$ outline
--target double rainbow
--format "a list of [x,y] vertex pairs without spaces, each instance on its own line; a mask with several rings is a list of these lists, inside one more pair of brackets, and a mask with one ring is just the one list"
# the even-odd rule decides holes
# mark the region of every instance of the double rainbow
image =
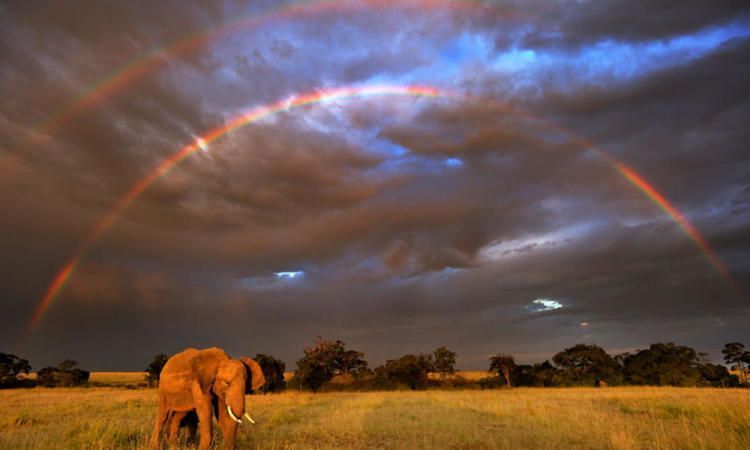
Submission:
[[[341,99],[358,98],[377,96],[397,96],[464,99],[473,98],[433,87],[420,85],[380,85],[376,86],[350,86],[314,91],[270,104],[253,108],[239,115],[231,121],[204,134],[168,157],[136,183],[96,224],[55,276],[27,325],[26,338],[37,327],[43,316],[75,271],[76,266],[87,251],[122,215],[129,206],[156,180],[195,152],[206,149],[208,145],[230,132],[246,125],[278,113],[307,105]],[[529,114],[510,105],[493,101],[505,111],[523,117],[564,136],[583,148],[591,151],[602,159],[614,170],[646,196],[672,219],[695,244],[708,261],[740,296],[740,291],[733,281],[726,267],[705,239],[680,211],[662,194],[632,168],[608,154],[589,141],[543,119]]]

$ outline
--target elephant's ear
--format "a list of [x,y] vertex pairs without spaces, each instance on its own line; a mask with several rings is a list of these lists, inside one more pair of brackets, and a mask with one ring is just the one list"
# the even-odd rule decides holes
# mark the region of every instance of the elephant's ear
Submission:
[[257,390],[262,387],[265,383],[265,378],[261,366],[254,360],[250,358],[246,357],[239,358],[246,367],[250,375],[248,381],[249,381],[247,389],[248,393],[251,390]]

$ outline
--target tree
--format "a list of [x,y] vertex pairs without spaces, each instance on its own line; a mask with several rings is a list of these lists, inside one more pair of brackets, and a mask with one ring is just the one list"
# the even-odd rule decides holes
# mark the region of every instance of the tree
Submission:
[[553,365],[547,360],[543,362],[534,364],[533,366],[534,386],[550,387],[555,386],[565,385],[566,379],[564,372]]
[[355,378],[367,372],[368,372],[368,364],[364,357],[364,353],[353,350],[346,350],[339,354],[339,366],[337,369],[338,373],[353,375]]
[[499,354],[490,358],[490,371],[497,371],[499,377],[503,377],[508,387],[511,388],[511,374],[517,366],[512,356],[505,354]]
[[74,369],[78,364],[78,362],[74,360],[67,359],[59,363],[57,367],[61,370],[66,371],[70,371]]
[[535,371],[533,365],[516,365],[511,373],[511,384],[515,386],[536,386]]
[[28,361],[11,354],[0,353],[0,386],[8,386],[16,384],[18,380],[17,376],[23,373],[28,374],[31,369],[31,367]]
[[436,372],[440,373],[441,379],[445,379],[447,374],[453,374],[455,371],[456,358],[457,354],[444,346],[441,346],[434,350],[432,355],[434,362],[434,367]]
[[37,381],[41,384],[48,387],[61,386],[77,386],[87,383],[90,375],[88,371],[75,367],[79,364],[73,360],[65,360],[56,367],[47,367],[40,369],[37,373]]
[[725,387],[734,387],[739,384],[739,380],[737,376],[729,373],[729,372],[725,366],[711,363],[705,363],[700,365],[701,380],[699,384],[704,386]]
[[731,365],[730,368],[739,372],[740,376],[740,381],[743,383],[748,383],[749,379],[748,377],[750,369],[750,351],[746,351],[745,346],[741,343],[735,342],[733,343],[727,343],[722,351],[724,358],[724,362]]
[[286,367],[284,362],[270,355],[262,354],[257,354],[254,359],[261,367],[266,381],[261,391],[265,393],[279,392],[286,389],[286,382],[284,378],[285,369]]
[[380,377],[385,377],[388,381],[403,384],[413,390],[426,388],[428,381],[428,373],[434,370],[434,364],[432,360],[432,355],[422,354],[417,355],[407,354],[398,359],[392,360],[387,360],[385,364],[376,369],[376,374]]
[[161,371],[169,358],[169,356],[163,353],[159,353],[154,356],[151,362],[148,366],[145,371],[147,374],[147,381],[150,387],[158,386]]
[[695,350],[689,347],[676,345],[672,343],[657,343],[651,345],[649,349],[637,351],[636,353],[628,355],[624,358],[624,368],[625,376],[630,383],[642,385],[661,385],[694,386],[698,384],[701,379],[701,363]]
[[333,341],[326,341],[319,337],[314,345],[304,349],[304,356],[297,363],[297,368],[295,372],[295,377],[302,387],[308,388],[314,392],[318,391],[323,384],[331,380],[335,374],[352,373],[366,370],[367,366],[363,353],[355,351],[346,351],[345,343],[339,340]]
[[563,368],[566,374],[574,384],[591,385],[595,385],[600,381],[604,381],[610,384],[617,384],[621,381],[620,368],[613,358],[600,347],[595,345],[578,344],[554,355],[553,360],[556,365]]

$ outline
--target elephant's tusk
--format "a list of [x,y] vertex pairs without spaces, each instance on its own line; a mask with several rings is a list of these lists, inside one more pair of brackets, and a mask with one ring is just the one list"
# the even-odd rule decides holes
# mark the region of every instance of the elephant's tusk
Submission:
[[248,419],[252,424],[254,424],[256,423],[246,411],[244,414],[244,417]]
[[237,418],[235,414],[233,412],[228,403],[227,405],[227,410],[229,415],[233,420],[239,424],[243,423],[242,422],[241,420]]

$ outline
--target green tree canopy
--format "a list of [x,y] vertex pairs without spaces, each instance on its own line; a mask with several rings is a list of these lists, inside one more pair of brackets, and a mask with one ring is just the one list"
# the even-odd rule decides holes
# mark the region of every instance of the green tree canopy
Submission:
[[701,379],[700,360],[695,350],[689,347],[677,345],[673,343],[658,343],[650,345],[649,349],[639,351],[624,357],[624,371],[628,381],[633,384],[646,385],[660,385],[695,386]]
[[332,379],[334,375],[345,373],[358,373],[367,369],[367,363],[364,359],[363,353],[346,349],[345,343],[339,340],[333,341],[327,341],[319,337],[314,345],[304,349],[304,356],[297,363],[297,368],[295,372],[295,377],[299,382],[301,386],[317,392],[323,384]]
[[456,358],[457,354],[444,346],[441,346],[434,350],[432,355],[433,357],[435,371],[441,374],[441,378],[445,379],[447,374],[453,374],[455,370]]
[[499,354],[490,358],[490,366],[489,370],[497,372],[499,377],[501,377],[505,380],[507,387],[512,387],[511,382],[511,375],[517,366],[513,357],[513,356],[506,354]]
[[620,368],[613,358],[603,349],[596,345],[579,344],[572,347],[565,349],[553,356],[553,361],[557,366],[561,367],[572,384],[585,385],[594,385],[599,381],[603,380],[610,384],[619,384],[621,380]]
[[391,360],[387,360],[385,364],[376,369],[376,375],[380,377],[384,377],[391,382],[403,384],[413,390],[426,388],[428,381],[428,373],[434,371],[434,363],[432,359],[432,355],[426,354],[412,355],[414,354],[408,354],[397,359]]

